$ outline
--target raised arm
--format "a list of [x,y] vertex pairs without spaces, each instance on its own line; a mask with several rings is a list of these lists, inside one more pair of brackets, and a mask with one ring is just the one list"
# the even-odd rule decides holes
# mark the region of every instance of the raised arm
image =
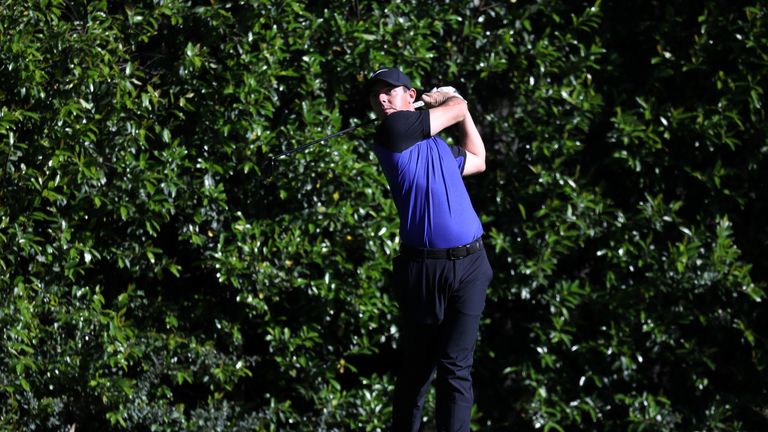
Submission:
[[451,125],[457,124],[460,129],[461,146],[466,150],[467,154],[463,175],[465,176],[485,171],[485,161],[486,153],[484,143],[468,110],[466,101],[460,97],[454,96],[441,95],[445,99],[434,98],[430,100],[424,99],[428,106],[433,106],[429,111],[431,130],[431,134],[435,135]]
[[426,103],[429,108],[430,126],[430,133],[434,135],[455,124],[462,122],[468,114],[467,104],[465,100],[459,97],[453,96],[448,96],[443,100],[437,99]]
[[459,124],[461,132],[462,147],[467,151],[467,156],[463,173],[464,177],[472,174],[484,172],[486,168],[485,160],[486,158],[486,152],[483,140],[477,129],[475,124],[469,112]]

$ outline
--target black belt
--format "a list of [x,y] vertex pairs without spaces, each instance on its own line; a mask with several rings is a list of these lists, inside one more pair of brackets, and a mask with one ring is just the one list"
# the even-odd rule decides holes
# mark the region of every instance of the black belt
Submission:
[[484,249],[482,238],[479,238],[468,244],[451,248],[415,248],[402,244],[401,247],[401,253],[409,257],[416,258],[439,259],[444,259],[455,260],[463,258]]

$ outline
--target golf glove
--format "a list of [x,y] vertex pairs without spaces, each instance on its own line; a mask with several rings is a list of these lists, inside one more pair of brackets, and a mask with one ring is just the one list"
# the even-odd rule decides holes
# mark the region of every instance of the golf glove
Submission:
[[443,92],[450,93],[454,96],[458,97],[464,100],[465,100],[454,87],[450,86],[443,86],[441,87],[434,88],[430,91],[433,92]]
[[446,101],[449,97],[458,97],[463,100],[464,98],[457,92],[455,88],[448,86],[443,86],[445,87],[434,88],[428,93],[423,94],[421,98],[427,108],[433,108],[439,106]]

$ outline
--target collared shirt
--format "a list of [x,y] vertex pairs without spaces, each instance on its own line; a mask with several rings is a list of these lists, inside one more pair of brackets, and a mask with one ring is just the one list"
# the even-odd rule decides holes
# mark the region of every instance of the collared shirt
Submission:
[[473,208],[462,177],[467,152],[461,147],[449,145],[437,135],[431,137],[428,111],[398,111],[387,116],[377,128],[373,147],[387,179],[400,219],[400,234],[403,243],[411,247],[424,248],[447,248],[468,244],[483,234],[482,224]]

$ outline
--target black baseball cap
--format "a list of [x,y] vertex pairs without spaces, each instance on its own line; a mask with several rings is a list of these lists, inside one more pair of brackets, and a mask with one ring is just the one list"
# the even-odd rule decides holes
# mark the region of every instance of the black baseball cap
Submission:
[[379,80],[389,83],[395,86],[404,86],[410,90],[412,87],[411,80],[402,72],[398,68],[392,67],[387,68],[382,68],[371,74],[365,86],[366,94],[370,93],[370,91],[374,83]]

